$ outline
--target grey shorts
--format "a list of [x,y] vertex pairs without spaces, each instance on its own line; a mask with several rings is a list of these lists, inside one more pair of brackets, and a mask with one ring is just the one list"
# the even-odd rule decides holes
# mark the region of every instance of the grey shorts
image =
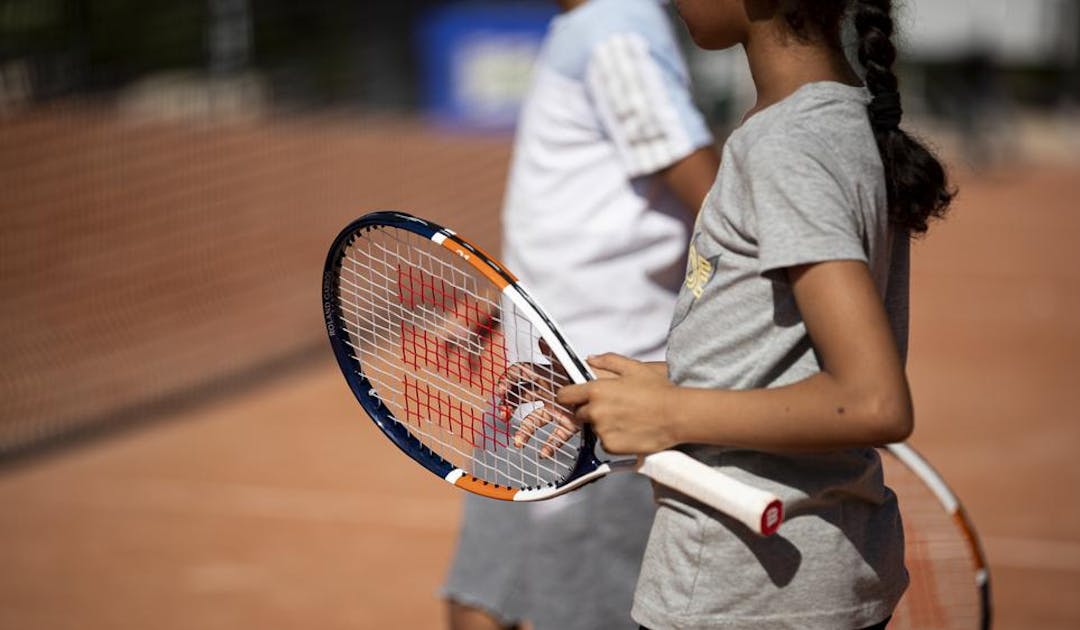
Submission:
[[458,543],[442,593],[448,599],[487,611],[505,623],[528,620],[536,630],[637,629],[629,615],[640,564],[655,511],[650,484],[646,478],[631,474],[614,474],[562,497],[537,503],[509,503],[467,494]]

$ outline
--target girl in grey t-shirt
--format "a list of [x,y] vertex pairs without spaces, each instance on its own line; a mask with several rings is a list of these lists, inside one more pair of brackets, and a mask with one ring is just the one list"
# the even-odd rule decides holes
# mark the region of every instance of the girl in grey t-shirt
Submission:
[[[776,492],[787,501],[789,518],[776,536],[761,539],[727,517],[658,486],[658,509],[637,587],[633,617],[652,628],[785,628],[842,630],[884,626],[907,584],[902,529],[895,496],[885,487],[875,446],[904,439],[913,429],[913,412],[904,368],[907,310],[908,239],[945,211],[951,199],[943,168],[929,152],[899,129],[901,113],[893,62],[891,3],[887,0],[786,0],[782,2],[678,0],[679,10],[697,44],[714,49],[740,44],[746,49],[759,101],[726,144],[718,176],[698,218],[669,339],[666,368],[609,354],[589,359],[605,379],[562,389],[559,402],[577,406],[576,421],[592,423],[608,452],[652,452],[676,446],[733,475]],[[840,41],[841,22],[853,13],[864,80],[847,63]]]

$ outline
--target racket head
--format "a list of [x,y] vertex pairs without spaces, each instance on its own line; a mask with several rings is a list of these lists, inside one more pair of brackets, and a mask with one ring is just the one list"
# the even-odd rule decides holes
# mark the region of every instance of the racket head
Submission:
[[959,500],[942,478],[916,450],[907,444],[891,444],[883,450],[882,460],[886,484],[897,495],[904,524],[905,540],[905,560],[910,576],[910,583],[889,624],[889,629],[952,630],[989,629],[991,624],[990,576],[984,553],[975,529]]
[[[521,449],[514,446],[513,435],[528,407],[506,408],[495,390],[513,364],[541,365],[552,362],[537,344],[543,338],[558,363],[575,383],[592,377],[553,322],[501,264],[480,248],[439,225],[402,212],[382,211],[366,214],[343,229],[331,245],[324,268],[322,292],[324,319],[332,351],[352,392],[377,427],[401,450],[434,474],[460,488],[492,498],[507,500],[538,500],[559,494],[607,472],[608,467],[595,456],[596,436],[587,426],[567,440],[547,459],[539,451],[553,429],[541,431]],[[544,405],[553,404],[557,378],[549,373]],[[448,334],[455,343],[444,344]]]

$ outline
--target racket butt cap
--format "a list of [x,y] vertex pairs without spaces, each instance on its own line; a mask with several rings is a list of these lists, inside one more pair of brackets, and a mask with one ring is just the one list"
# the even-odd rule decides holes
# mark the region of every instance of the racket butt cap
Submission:
[[768,504],[762,513],[759,533],[764,536],[769,536],[777,532],[783,522],[783,503],[779,500],[774,500]]

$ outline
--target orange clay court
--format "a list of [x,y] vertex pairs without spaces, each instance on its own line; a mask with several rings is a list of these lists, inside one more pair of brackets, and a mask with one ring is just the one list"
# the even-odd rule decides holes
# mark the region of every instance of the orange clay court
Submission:
[[[82,404],[107,408],[126,394],[116,390],[141,374],[180,374],[182,396],[95,438],[19,459],[0,470],[0,629],[323,629],[440,628],[442,611],[436,593],[454,541],[461,495],[389,446],[354,401],[321,337],[318,286],[324,248],[343,223],[366,210],[393,206],[445,222],[494,251],[498,243],[497,212],[509,149],[508,138],[445,138],[406,123],[364,124],[339,121],[266,135],[218,129],[213,150],[186,157],[205,159],[205,174],[227,168],[244,186],[205,193],[219,204],[213,216],[245,213],[231,226],[188,237],[168,221],[175,208],[199,205],[201,198],[179,198],[192,164],[169,164],[167,155],[142,156],[153,147],[109,148],[84,164],[55,146],[48,150],[68,157],[35,161],[20,142],[41,138],[83,141],[74,122],[66,135],[47,131],[52,123],[40,119],[0,131],[0,188],[6,191],[0,205],[9,249],[30,230],[39,249],[48,249],[50,231],[19,219],[16,209],[61,207],[89,177],[91,203],[136,205],[145,190],[126,201],[110,197],[129,177],[112,181],[93,170],[109,159],[134,173],[152,157],[154,173],[173,173],[153,189],[161,203],[158,231],[179,235],[155,247],[197,250],[223,232],[265,241],[291,231],[303,241],[251,257],[227,257],[242,241],[197,251],[200,260],[226,255],[219,266],[273,270],[277,284],[246,296],[228,312],[191,307],[208,290],[221,300],[244,289],[244,277],[216,285],[213,273],[196,280],[158,268],[166,292],[189,297],[152,306],[174,316],[152,347],[157,359],[130,349],[145,319],[137,314],[112,323],[113,339],[51,360],[45,335],[31,346],[44,359],[4,370],[8,398],[32,386],[77,392]],[[913,444],[931,459],[964,501],[985,543],[992,572],[998,629],[1064,630],[1080,627],[1080,458],[1080,247],[1080,165],[1019,160],[976,175],[958,171],[961,194],[951,217],[914,249],[910,374],[919,418]],[[56,313],[37,292],[48,264],[38,261],[5,270],[5,329],[22,334],[40,320],[53,331],[52,344],[103,333],[92,327],[60,335],[67,321],[94,317],[98,302],[74,289],[62,297],[77,306]],[[264,353],[266,361],[289,354],[282,329],[303,340],[301,357],[259,379],[229,380],[241,353]],[[114,269],[90,248],[71,250],[93,279]],[[229,324],[243,331],[201,349],[197,340]],[[259,143],[276,142],[264,165],[244,157]],[[92,225],[74,226],[122,242],[141,238]],[[228,381],[220,390],[196,387],[201,376]],[[318,182],[306,193],[291,189],[286,181]],[[93,385],[112,369],[131,376]],[[123,289],[111,281],[112,301],[125,299]],[[34,413],[34,397],[23,397],[19,408]],[[203,317],[209,323],[184,329],[180,324]]]

